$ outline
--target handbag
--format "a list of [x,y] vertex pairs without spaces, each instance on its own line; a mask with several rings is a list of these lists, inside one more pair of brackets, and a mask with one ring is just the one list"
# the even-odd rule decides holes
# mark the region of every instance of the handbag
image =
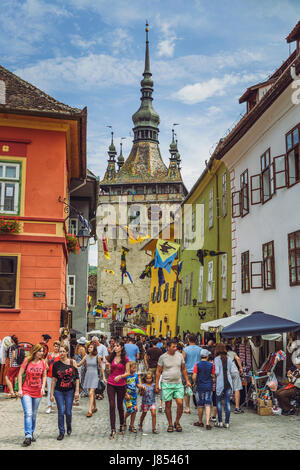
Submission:
[[[18,376],[17,376],[14,387],[14,391],[17,392],[18,392],[19,388],[19,385]],[[28,362],[26,365],[26,367],[23,374],[22,375],[22,385],[24,384],[26,377],[26,371],[28,366]]]
[[103,380],[101,379],[99,379],[97,387],[95,393],[101,395],[103,394],[106,388],[106,386]]

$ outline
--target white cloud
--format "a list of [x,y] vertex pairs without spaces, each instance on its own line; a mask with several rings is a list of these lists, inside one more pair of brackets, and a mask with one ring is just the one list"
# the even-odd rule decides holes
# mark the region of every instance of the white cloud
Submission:
[[91,40],[86,39],[79,35],[71,35],[70,38],[70,42],[72,45],[81,49],[89,49],[94,46],[101,44],[103,41],[103,39],[102,38],[90,39]]

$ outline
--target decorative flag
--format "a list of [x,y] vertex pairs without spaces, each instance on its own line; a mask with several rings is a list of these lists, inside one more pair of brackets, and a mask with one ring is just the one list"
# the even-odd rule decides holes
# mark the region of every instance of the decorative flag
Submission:
[[104,232],[102,238],[103,245],[103,249],[105,258],[107,259],[111,259],[108,249],[108,243],[107,238]]
[[170,274],[173,263],[175,258],[176,258],[179,247],[179,244],[165,240],[159,239],[156,246],[155,261],[155,268],[162,268],[166,270]]
[[129,227],[125,225],[118,225],[126,234],[128,237],[130,243],[132,244],[136,243],[140,243],[147,239],[151,238],[150,237],[147,233],[147,235],[141,235],[140,232],[133,233],[135,232]]
[[128,271],[127,272],[126,261],[126,256],[129,251],[129,249],[125,247],[122,246],[121,257],[121,264],[120,268],[122,275],[122,286],[124,283],[124,277],[126,281],[128,277],[131,283],[133,283],[132,279]]
[[196,255],[198,258],[202,266],[204,265],[204,258],[208,256],[211,257],[217,256],[219,255],[226,254],[226,252],[216,251],[214,251],[203,249],[197,251]]

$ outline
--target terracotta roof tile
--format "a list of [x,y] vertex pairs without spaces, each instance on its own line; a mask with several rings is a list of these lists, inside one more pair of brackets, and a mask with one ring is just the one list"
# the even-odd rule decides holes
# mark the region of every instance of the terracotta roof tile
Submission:
[[5,90],[4,97],[0,98],[0,111],[5,110],[31,111],[32,112],[61,114],[74,115],[78,115],[82,113],[82,110],[77,108],[73,108],[56,100],[31,84],[23,80],[19,77],[0,65],[0,81],[5,82]]

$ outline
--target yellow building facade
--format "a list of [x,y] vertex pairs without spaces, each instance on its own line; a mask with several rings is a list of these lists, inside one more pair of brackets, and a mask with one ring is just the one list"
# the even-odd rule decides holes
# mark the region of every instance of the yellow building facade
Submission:
[[[149,316],[148,314],[149,323],[147,329],[147,334],[155,336],[171,337],[175,336],[176,330],[178,291],[177,268],[178,259],[175,259],[170,275],[166,270],[163,270],[165,282],[161,287],[159,287],[158,270],[153,267],[151,269],[151,280],[149,298]],[[157,239],[151,239],[142,248],[149,256],[149,262],[155,258]],[[174,241],[174,229],[172,224],[161,231],[158,237],[165,240]]]

